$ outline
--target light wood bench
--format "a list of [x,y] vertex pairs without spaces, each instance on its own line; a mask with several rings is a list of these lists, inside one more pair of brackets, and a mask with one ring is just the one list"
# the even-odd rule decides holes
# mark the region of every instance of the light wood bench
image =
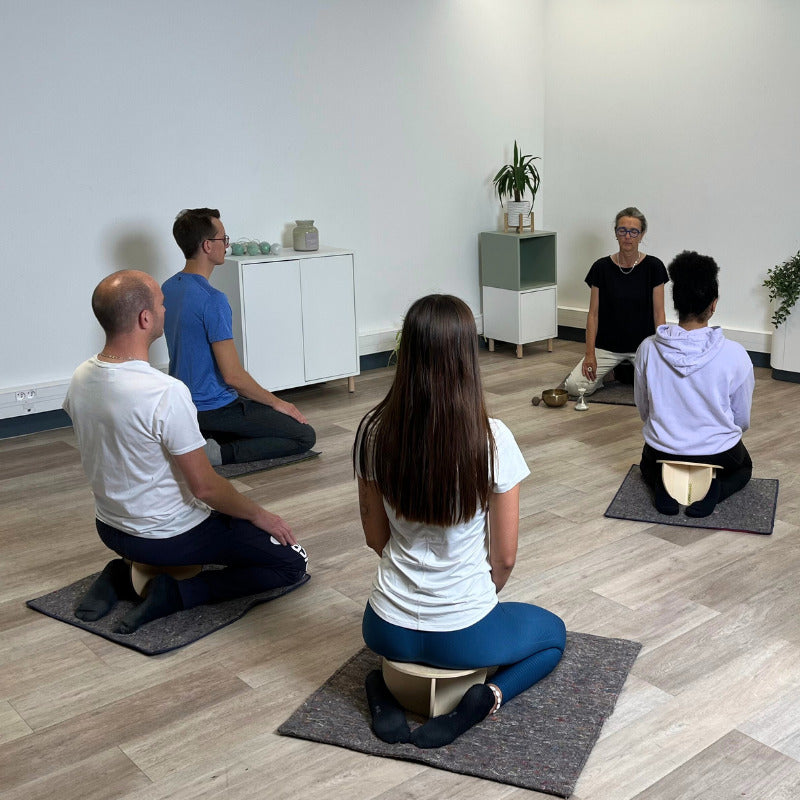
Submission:
[[471,686],[484,683],[488,673],[488,668],[455,670],[438,668],[425,665],[392,661],[384,658],[382,662],[382,670],[385,683],[399,704],[409,711],[425,717],[431,717],[448,713],[453,710]]
[[202,565],[164,566],[156,566],[135,562],[131,562],[131,580],[134,590],[141,597],[145,597],[147,586],[152,579],[160,574],[166,574],[170,575],[177,580],[183,580],[196,576],[202,569]]
[[667,493],[679,503],[686,506],[703,499],[708,492],[711,482],[720,466],[711,464],[666,460],[660,460],[656,463],[662,464],[662,480]]

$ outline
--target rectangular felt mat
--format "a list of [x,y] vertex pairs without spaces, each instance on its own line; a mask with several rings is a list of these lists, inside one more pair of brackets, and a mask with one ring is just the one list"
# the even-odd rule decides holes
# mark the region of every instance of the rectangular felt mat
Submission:
[[214,468],[217,473],[223,477],[228,478],[234,478],[239,476],[272,469],[294,463],[318,457],[321,452],[310,450],[302,453],[270,459],[266,459],[249,462],[235,463],[215,466]]
[[635,406],[633,384],[626,384],[616,381],[611,381],[591,395],[585,397],[586,403],[611,404]]
[[[624,383],[613,379],[605,382],[602,387],[596,390],[594,394],[585,396],[586,403],[610,404],[635,406],[634,397],[634,389],[632,383]],[[565,388],[566,381],[569,376],[567,375],[563,381],[559,384],[559,388]],[[578,395],[569,395],[569,401],[577,401]]]
[[119,601],[107,615],[94,622],[85,622],[74,616],[74,609],[79,599],[83,596],[100,573],[96,573],[51,593],[28,601],[27,606],[48,616],[91,632],[116,643],[138,651],[146,655],[156,655],[177,649],[200,639],[239,619],[251,608],[279,597],[301,586],[311,578],[307,572],[298,583],[264,592],[209,605],[204,605],[177,612],[144,625],[136,631],[127,635],[114,632],[113,628],[121,618],[134,604],[130,601]]
[[633,465],[605,513],[606,517],[685,527],[728,530],[769,535],[773,532],[779,483],[777,479],[762,479],[754,478],[740,491],[718,504],[710,516],[703,518],[686,517],[683,506],[677,515],[671,516],[659,513],[653,504],[653,493],[642,478],[638,465]]
[[380,657],[365,647],[346,662],[280,726],[277,733],[334,745],[369,754],[417,762],[450,771],[569,798],[606,718],[610,715],[641,645],[632,641],[568,632],[566,650],[560,663],[551,674],[444,748],[424,750],[410,744],[386,744],[372,733],[364,686],[366,674],[380,666]]

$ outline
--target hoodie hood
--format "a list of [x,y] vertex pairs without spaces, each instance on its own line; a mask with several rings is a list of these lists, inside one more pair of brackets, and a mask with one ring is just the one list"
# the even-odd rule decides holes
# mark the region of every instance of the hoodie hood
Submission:
[[677,325],[660,325],[657,329],[654,339],[655,348],[661,357],[678,373],[683,376],[691,375],[716,357],[722,348],[725,340],[722,330],[719,326],[702,328],[688,331]]

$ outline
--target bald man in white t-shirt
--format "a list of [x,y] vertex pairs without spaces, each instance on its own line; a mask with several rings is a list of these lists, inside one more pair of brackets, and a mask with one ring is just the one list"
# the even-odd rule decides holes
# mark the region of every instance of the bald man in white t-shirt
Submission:
[[286,521],[250,500],[214,471],[208,459],[189,391],[183,383],[149,366],[149,346],[163,334],[164,317],[163,294],[155,279],[143,272],[125,269],[102,280],[93,293],[92,308],[107,337],[102,351],[76,368],[63,406],[72,419],[81,459],[95,497],[97,530],[103,542],[122,557],[111,561],[76,607],[76,616],[88,622],[106,615],[118,599],[135,599],[126,560],[154,565],[219,564],[227,568],[204,571],[195,577],[180,582],[165,573],[153,578],[146,598],[121,619],[115,631],[130,634],[143,624],[176,611],[297,583],[305,576],[307,557]]

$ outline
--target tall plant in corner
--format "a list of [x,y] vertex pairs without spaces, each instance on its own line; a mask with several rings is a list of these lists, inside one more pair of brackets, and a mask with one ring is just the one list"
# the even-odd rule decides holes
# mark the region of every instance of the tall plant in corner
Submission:
[[[531,208],[540,184],[540,176],[536,166],[533,162],[541,159],[528,154],[523,155],[515,139],[514,145],[513,160],[511,164],[506,164],[498,171],[493,180],[494,185],[502,206],[504,197],[509,198],[513,197],[515,203],[524,202],[525,193],[529,191],[531,196]],[[520,209],[516,208],[516,213],[520,213]]]
[[777,328],[787,319],[792,309],[800,296],[800,250],[795,255],[776,267],[768,269],[767,273],[768,277],[762,285],[767,287],[770,301],[780,300],[780,304],[772,316],[773,325]]

